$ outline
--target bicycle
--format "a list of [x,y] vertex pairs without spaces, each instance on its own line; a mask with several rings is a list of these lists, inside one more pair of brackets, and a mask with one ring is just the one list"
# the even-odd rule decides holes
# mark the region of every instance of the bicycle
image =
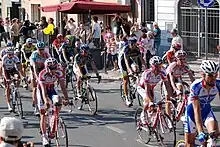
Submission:
[[27,65],[26,66],[26,70],[25,73],[26,71],[26,76],[24,77],[23,82],[25,82],[26,85],[22,87],[25,88],[27,91],[28,89],[28,87],[30,83],[31,70],[30,63],[29,61],[23,64]]
[[[54,139],[56,139],[55,140],[57,147],[63,147],[61,146],[68,147],[68,134],[66,125],[62,117],[60,117],[58,109],[61,109],[59,108],[63,105],[59,102],[55,102],[51,107],[52,108],[47,109],[46,116],[47,114],[47,122],[46,120],[47,126],[47,131],[49,142],[49,147],[52,145],[51,140]],[[63,139],[63,144],[60,143],[60,140]],[[40,130],[40,134],[42,134],[41,132]],[[60,133],[62,134],[59,134]]]
[[[133,102],[133,100],[137,98],[136,97],[140,98],[138,97],[140,96],[136,93],[137,91],[137,85],[139,81],[139,73],[138,72],[128,75],[128,96],[129,102],[130,100],[132,104]],[[120,85],[120,96],[121,98],[125,105],[126,100],[124,92],[124,82],[122,81]],[[137,94],[137,96],[135,95]]]
[[[10,101],[12,106],[12,110],[15,114],[16,113],[16,109],[17,107],[17,112],[21,119],[23,119],[24,118],[23,113],[23,109],[21,97],[19,92],[18,87],[16,87],[18,80],[14,78],[12,78],[10,86],[10,97],[11,101]],[[9,82],[8,80],[7,82]]]
[[[201,145],[197,147],[216,147],[220,141],[220,139],[218,139],[218,135],[219,137],[220,135],[219,131],[217,134],[214,130],[214,132],[208,133],[206,133],[206,138],[205,145]],[[180,140],[176,143],[175,147],[185,147],[185,140]],[[197,137],[196,139],[198,139]]]
[[[155,105],[152,116],[147,116],[147,121],[144,125],[142,122],[140,118],[143,108],[141,107],[138,108],[135,113],[135,124],[137,133],[139,137],[143,143],[148,144],[151,140],[152,138],[156,138],[156,141],[162,146],[167,146],[165,145],[171,146],[175,146],[176,142],[176,132],[175,128],[171,119],[165,112],[162,108],[165,103],[165,99],[163,99],[158,102],[153,105]],[[166,142],[164,139],[166,135],[167,132],[167,136],[169,136],[168,140]],[[144,133],[146,133],[145,135],[147,136],[143,137]]]
[[[98,107],[97,95],[95,90],[90,84],[90,79],[94,78],[98,78],[99,79],[98,83],[100,83],[101,77],[95,77],[87,76],[80,79],[82,80],[81,91],[82,96],[80,97],[78,97],[77,92],[77,88],[75,85],[73,91],[74,99],[70,101],[70,105],[71,107],[70,112],[72,112],[73,107],[76,108],[76,106],[79,110],[83,110],[83,106],[86,105],[87,105],[88,109],[88,111],[90,111],[92,115],[95,115],[97,113]],[[80,102],[80,106],[78,108],[77,106]],[[92,108],[92,103],[94,104],[94,108]]]

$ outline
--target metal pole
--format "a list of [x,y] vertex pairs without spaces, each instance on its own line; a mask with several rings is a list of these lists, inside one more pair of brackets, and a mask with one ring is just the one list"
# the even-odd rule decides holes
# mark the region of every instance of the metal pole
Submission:
[[200,17],[201,19],[200,14],[200,9],[198,9],[198,56],[199,58],[201,54],[200,45],[200,28],[201,30],[200,26],[201,28],[200,21]]
[[205,58],[207,61],[208,57],[207,58],[208,55],[208,23],[207,18],[208,20],[207,12],[207,8],[205,8]]

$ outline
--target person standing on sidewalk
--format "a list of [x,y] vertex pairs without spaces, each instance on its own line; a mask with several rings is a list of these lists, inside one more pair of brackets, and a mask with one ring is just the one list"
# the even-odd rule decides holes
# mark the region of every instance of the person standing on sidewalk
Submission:
[[159,27],[157,22],[155,22],[153,23],[154,31],[153,29],[154,37],[154,47],[156,51],[156,55],[159,56],[160,54],[159,47],[160,49],[161,37],[161,31]]
[[10,40],[10,30],[11,26],[10,21],[8,17],[6,17],[5,20],[4,26],[6,34],[5,32],[5,35],[8,40]]
[[178,31],[178,30],[174,28],[175,29],[170,30],[172,31],[170,32],[173,38],[172,40],[170,49],[172,49],[172,46],[175,44],[179,43],[181,46],[181,50],[183,50],[183,41],[181,37],[179,36]]
[[19,26],[17,22],[19,21],[17,20],[19,19],[15,18],[12,20],[12,24],[10,32],[11,32],[11,39],[13,43],[14,46],[16,46],[16,43],[19,42]]
[[100,24],[98,22],[98,18],[99,17],[95,16],[93,18],[94,23],[92,29],[92,34],[93,42],[95,47],[100,48],[100,44],[101,30]]

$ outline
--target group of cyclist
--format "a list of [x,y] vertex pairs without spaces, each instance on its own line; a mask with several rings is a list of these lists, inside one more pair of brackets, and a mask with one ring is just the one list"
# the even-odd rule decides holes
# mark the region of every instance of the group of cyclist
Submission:
[[[184,126],[186,146],[190,147],[194,146],[194,142],[197,130],[200,142],[204,142],[206,135],[205,137],[203,126],[207,128],[208,132],[218,131],[217,121],[211,108],[210,102],[212,101],[218,92],[220,92],[220,84],[219,80],[216,80],[219,67],[219,65],[212,61],[206,60],[202,62],[201,66],[202,74],[202,78],[198,80],[194,79],[193,73],[186,61],[187,55],[179,43],[174,43],[169,51],[167,51],[166,56],[167,65],[165,66],[161,57],[157,56],[154,56],[149,60],[150,68],[146,69],[146,64],[143,58],[143,54],[140,52],[138,43],[136,37],[123,37],[118,56],[118,65],[123,78],[124,88],[124,94],[128,107],[132,106],[132,101],[129,97],[128,92],[128,76],[136,72],[142,73],[138,86],[144,90],[144,108],[141,114],[141,120],[144,124],[150,116],[154,107],[155,86],[161,81],[163,81],[163,91],[167,101],[172,98],[176,98],[183,93],[182,75],[187,73],[192,83],[185,113],[185,119]],[[12,78],[17,80],[17,86],[19,86],[22,76],[26,84],[32,83],[32,97],[36,115],[40,115],[40,126],[42,133],[42,139],[43,145],[48,145],[48,135],[46,132],[46,115],[47,110],[54,101],[61,103],[68,104],[68,94],[66,89],[65,80],[66,71],[68,63],[73,63],[73,70],[77,78],[77,96],[81,98],[81,78],[88,76],[87,63],[91,63],[92,67],[98,78],[100,77],[88,45],[84,44],[80,44],[79,40],[73,36],[68,35],[64,37],[59,33],[56,40],[53,43],[53,49],[48,52],[45,49],[45,43],[40,41],[35,45],[30,37],[27,39],[25,44],[22,47],[17,53],[12,43],[8,43],[6,48],[2,49],[0,55],[0,78],[4,80],[5,88],[6,102],[8,106],[8,109],[11,113],[12,109],[10,102],[10,83],[12,82]],[[59,81],[64,100],[61,98],[55,88],[55,82]],[[171,115],[170,103],[166,103],[166,114]],[[29,80],[27,79],[26,70],[29,65],[31,73]]]
[[[74,72],[77,78],[77,92],[79,99],[81,96],[80,91],[81,82],[81,78],[88,76],[88,71],[86,65],[89,61],[91,63],[94,70],[98,78],[100,77],[92,56],[89,50],[88,45],[82,44],[77,46],[73,45],[73,41],[74,37],[70,36],[66,36],[64,39],[60,33],[57,37],[59,40],[54,43],[54,52],[45,50],[45,43],[40,41],[34,44],[31,38],[26,39],[26,43],[21,47],[21,50],[15,48],[12,43],[9,42],[5,48],[1,50],[0,59],[0,68],[1,78],[4,80],[5,88],[6,101],[9,111],[12,112],[12,107],[10,103],[10,84],[14,78],[17,82],[17,86],[18,88],[22,77],[25,82],[25,87],[28,86],[27,84],[31,83],[32,89],[32,97],[34,110],[36,115],[40,115],[40,126],[42,134],[42,142],[44,146],[49,144],[48,139],[48,135],[46,132],[46,113],[53,103],[53,102],[57,102],[62,104],[67,105],[69,101],[65,81],[66,70],[68,63],[72,62]],[[59,82],[63,95],[62,99],[58,94],[55,88],[55,82]],[[30,74],[27,80],[26,70],[29,65],[30,69]],[[52,56],[56,53],[56,56]]]
[[[206,139],[203,127],[207,127],[208,133],[215,132],[219,132],[218,128],[217,121],[211,107],[210,103],[220,91],[220,84],[219,80],[216,80],[219,69],[219,65],[213,61],[207,60],[202,61],[200,68],[202,71],[202,79],[195,80],[194,76],[194,72],[190,68],[186,61],[187,53],[184,51],[179,43],[173,43],[171,49],[167,51],[164,57],[154,56],[149,60],[150,68],[146,69],[145,68],[146,65],[143,60],[143,57],[140,52],[137,41],[134,37],[127,38],[129,40],[124,39],[124,43],[123,47],[120,51],[118,60],[120,70],[124,83],[124,94],[126,99],[126,103],[128,106],[132,106],[132,102],[129,98],[128,91],[128,76],[137,71],[135,71],[138,67],[140,72],[144,70],[141,76],[138,87],[144,89],[136,91],[142,93],[144,101],[144,108],[142,113],[140,117],[143,124],[145,124],[149,117],[151,117],[152,111],[154,107],[155,86],[163,80],[163,91],[165,95],[166,101],[170,100],[172,98],[179,98],[179,96],[183,94],[183,80],[182,78],[183,74],[188,74],[189,78],[192,83],[190,87],[190,92],[185,110],[184,128],[185,136],[185,146],[189,147],[193,147],[196,135],[198,134],[199,141],[203,144]],[[166,102],[166,108],[165,112],[171,117],[171,104]],[[164,59],[167,63],[167,65],[164,64]]]

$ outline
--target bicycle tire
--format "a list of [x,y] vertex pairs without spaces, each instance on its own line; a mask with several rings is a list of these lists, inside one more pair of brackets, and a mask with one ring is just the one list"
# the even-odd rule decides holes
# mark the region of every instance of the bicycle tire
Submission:
[[[58,124],[57,123],[58,127],[57,125],[58,129],[57,127],[57,132],[55,134],[55,138],[57,146],[62,147],[68,147],[68,134],[66,125],[61,117],[59,117]],[[65,139],[64,143],[65,141],[65,145],[61,146],[63,145],[60,145],[58,139],[59,141],[59,137],[60,138],[58,133],[60,132],[58,131],[59,129],[63,129],[61,131],[63,134],[62,138],[66,138]],[[60,128],[59,126],[60,124]]]
[[139,105],[139,106],[143,107],[143,103],[144,101],[141,95],[137,92],[136,93],[137,97]]
[[176,143],[175,147],[185,147],[185,140],[180,140]]
[[21,97],[19,92],[17,90],[16,94],[17,92],[16,97],[16,102],[18,113],[21,119],[23,119],[24,115],[23,114],[23,107]]
[[12,89],[10,93],[10,98],[11,96],[10,100],[11,99],[10,103],[11,101],[12,111],[14,114],[16,111],[16,102],[14,94],[14,89]]
[[[162,124],[161,123],[160,121],[159,121],[157,129],[157,133],[160,141],[159,143],[163,146],[165,147],[166,146],[170,146],[174,145],[172,146],[175,147],[176,141],[176,130],[173,124],[173,122],[169,116],[165,113],[164,113],[161,115],[163,118],[162,122],[163,120],[164,122],[164,118],[165,116],[168,120],[168,121]],[[164,143],[164,139],[161,135],[160,130],[161,132],[161,125],[164,125],[165,124],[168,126],[163,126],[163,130],[166,128],[164,127],[168,128],[169,132],[169,135],[167,133],[167,137],[168,135],[169,137],[169,141],[170,142],[172,143],[168,145]],[[170,137],[173,133],[173,140],[174,141],[170,140]],[[171,122],[170,123],[170,124],[167,123]],[[164,136],[166,136],[165,134]],[[171,125],[173,126],[170,126]]]
[[97,96],[95,89],[91,86],[89,86],[89,90],[88,88],[90,94],[92,95],[89,97],[89,107],[90,105],[90,99],[92,96],[92,101],[95,101],[95,108],[93,112],[92,110],[92,115],[96,115],[98,109],[98,105]]
[[[151,138],[150,135],[151,137],[151,133],[152,133],[150,128],[149,125],[146,124],[144,127],[146,128],[146,130],[141,128],[142,127],[143,127],[143,125],[140,119],[140,115],[143,109],[144,108],[141,107],[137,108],[137,109],[135,113],[135,123],[136,131],[138,135],[138,136],[144,144],[148,144],[150,142]],[[149,136],[146,140],[143,136],[142,138],[141,131],[145,131],[147,134]],[[147,129],[149,131],[148,133],[147,133]]]
[[120,84],[120,96],[123,102],[125,103],[126,100],[124,94],[124,87],[123,89],[124,85],[123,80]]

